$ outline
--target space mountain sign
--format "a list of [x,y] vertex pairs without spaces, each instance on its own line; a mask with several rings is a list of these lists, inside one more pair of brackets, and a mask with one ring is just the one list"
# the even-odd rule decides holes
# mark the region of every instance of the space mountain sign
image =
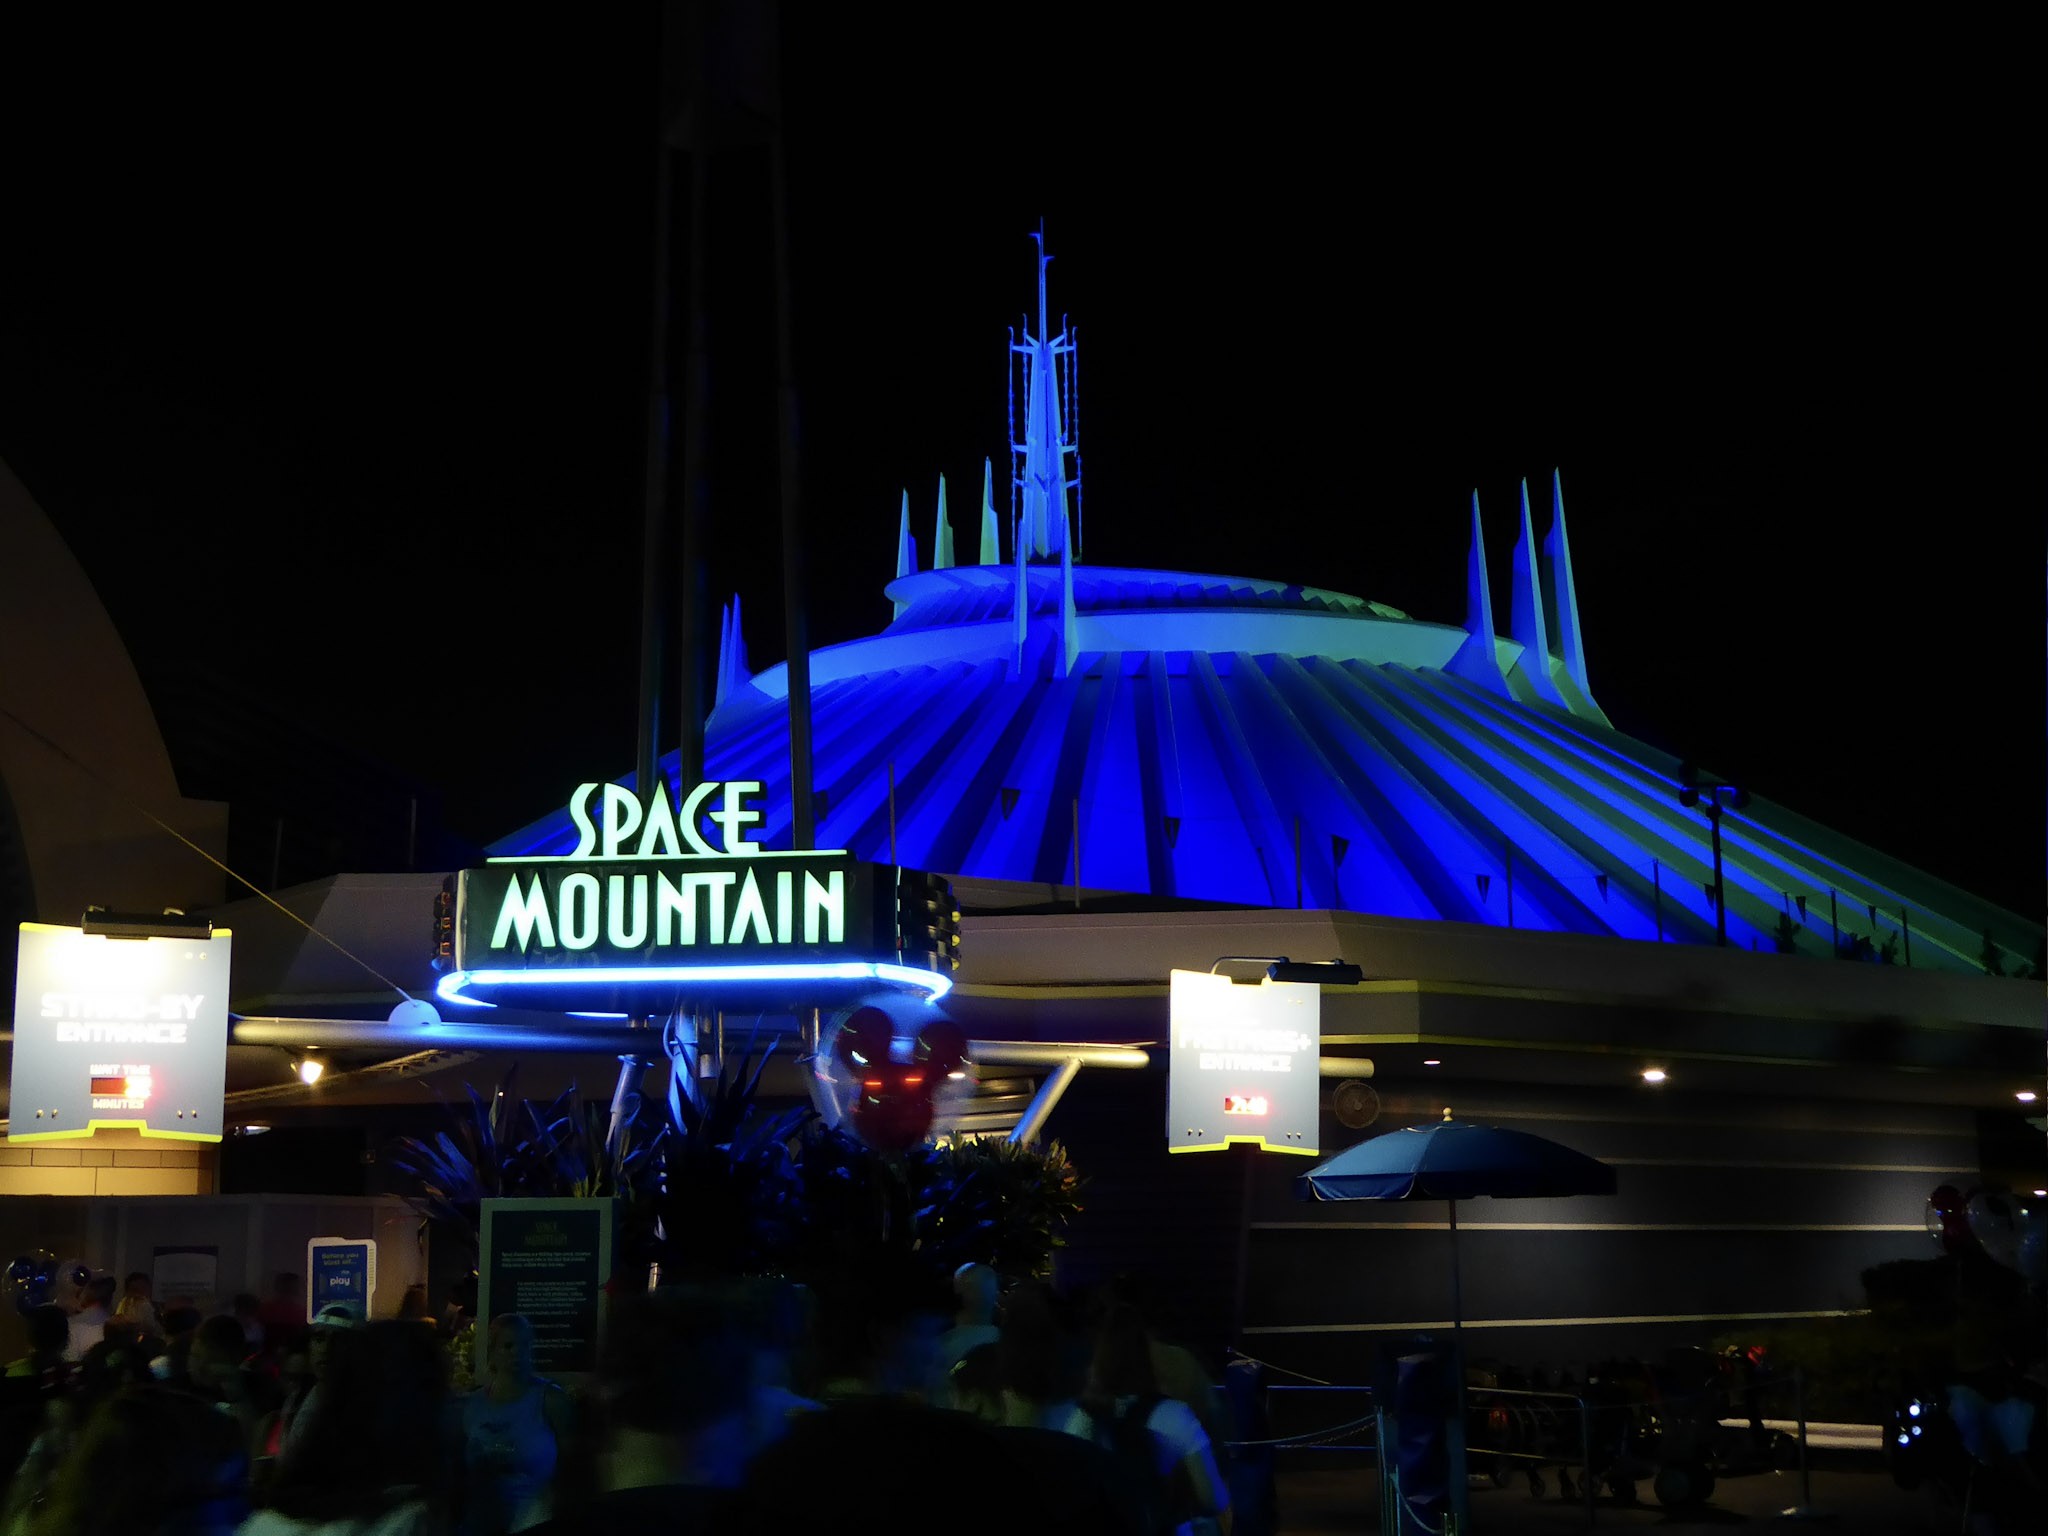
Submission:
[[[453,915],[453,967],[436,988],[445,1000],[636,1013],[655,991],[756,1001],[812,990],[794,983],[896,983],[899,959],[894,869],[860,861],[845,850],[766,849],[750,835],[763,819],[758,780],[700,783],[676,804],[665,788],[645,800],[618,784],[584,784],[567,806],[579,840],[568,855],[505,857],[459,873]],[[933,995],[946,989],[938,978],[924,972],[913,984]]]

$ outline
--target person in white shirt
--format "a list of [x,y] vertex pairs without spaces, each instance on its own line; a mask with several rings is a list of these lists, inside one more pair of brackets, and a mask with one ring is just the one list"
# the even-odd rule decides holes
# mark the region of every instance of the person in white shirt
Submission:
[[1127,1304],[1113,1305],[1101,1325],[1086,1391],[1062,1427],[1066,1432],[1108,1447],[1115,1439],[1117,1427],[1143,1414],[1143,1425],[1152,1437],[1155,1471],[1172,1507],[1182,1503],[1169,1492],[1178,1479],[1186,1491],[1186,1505],[1174,1528],[1179,1536],[1204,1536],[1229,1530],[1229,1495],[1210,1439],[1190,1405],[1161,1394],[1151,1363],[1148,1335],[1141,1314]]
[[70,1339],[65,1358],[73,1363],[81,1362],[87,1353],[104,1338],[106,1324],[113,1314],[114,1282],[111,1276],[97,1276],[82,1290],[80,1308],[72,1316],[69,1327]]

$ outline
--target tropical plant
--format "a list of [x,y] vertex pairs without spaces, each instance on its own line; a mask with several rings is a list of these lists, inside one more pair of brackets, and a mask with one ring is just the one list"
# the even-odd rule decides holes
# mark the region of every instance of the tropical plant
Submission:
[[1801,927],[1788,912],[1780,915],[1772,935],[1777,952],[1784,954],[1797,953],[1796,941]]
[[617,1136],[611,1134],[609,1107],[583,1100],[574,1085],[548,1104],[514,1098],[515,1064],[489,1099],[467,1084],[468,1103],[450,1107],[451,1126],[426,1137],[398,1137],[389,1158],[390,1165],[414,1186],[405,1197],[422,1216],[459,1236],[474,1252],[478,1243],[482,1200],[503,1197],[618,1198],[628,1203],[620,1249],[630,1259],[641,1259],[652,1231],[651,1201],[661,1169],[661,1149],[669,1130],[659,1113],[634,1100]]
[[724,1069],[693,1098],[672,1077],[668,1102],[670,1133],[663,1146],[663,1176],[653,1202],[664,1234],[659,1248],[665,1273],[767,1274],[786,1270],[807,1214],[795,1153],[815,1112],[805,1105],[770,1114],[758,1104],[758,1083],[775,1049],[774,1041],[756,1057],[752,1040],[732,1073]]
[[963,1263],[986,1263],[1012,1279],[1049,1276],[1055,1250],[1065,1244],[1065,1229],[1082,1208],[1078,1195],[1082,1180],[1062,1145],[1055,1141],[1043,1149],[998,1138],[969,1138],[944,1146],[921,1146],[905,1156],[905,1164],[915,1199],[919,1243],[945,1273]]
[[659,1261],[665,1274],[784,1275],[833,1289],[856,1277],[869,1285],[942,1286],[962,1263],[987,1263],[1011,1277],[1045,1276],[1080,1205],[1081,1178],[1058,1142],[1042,1150],[990,1138],[880,1153],[844,1129],[825,1126],[807,1104],[773,1111],[759,1103],[759,1084],[776,1045],[757,1051],[752,1040],[737,1062],[689,1096],[672,1077],[665,1109],[637,1100],[619,1136],[611,1136],[606,1106],[581,1101],[573,1088],[548,1105],[514,1098],[512,1072],[489,1099],[471,1088],[447,1130],[398,1140],[388,1162],[414,1186],[407,1196],[418,1211],[476,1248],[482,1199],[508,1196],[617,1197],[625,1202],[619,1252],[628,1265]]

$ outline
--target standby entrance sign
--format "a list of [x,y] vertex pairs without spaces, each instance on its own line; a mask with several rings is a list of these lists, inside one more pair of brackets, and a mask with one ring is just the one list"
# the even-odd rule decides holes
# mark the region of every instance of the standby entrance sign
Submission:
[[1220,1150],[1237,1141],[1271,1151],[1313,1155],[1319,1152],[1320,985],[1264,980],[1255,985],[1234,983],[1228,976],[1178,970],[1171,972],[1168,1135],[1170,1152]]
[[231,933],[216,927],[210,937],[112,937],[63,926],[24,922],[20,928],[15,1002],[9,1138],[16,1142],[89,1137],[97,1129],[128,1128],[148,1137],[205,1141],[221,1140],[228,1021]]

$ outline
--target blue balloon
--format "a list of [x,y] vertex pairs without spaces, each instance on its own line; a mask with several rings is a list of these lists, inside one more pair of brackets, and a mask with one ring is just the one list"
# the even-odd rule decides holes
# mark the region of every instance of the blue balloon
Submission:
[[46,1252],[39,1252],[33,1255],[21,1255],[12,1260],[6,1268],[6,1287],[18,1311],[24,1315],[50,1301],[49,1278],[54,1272],[55,1258]]

